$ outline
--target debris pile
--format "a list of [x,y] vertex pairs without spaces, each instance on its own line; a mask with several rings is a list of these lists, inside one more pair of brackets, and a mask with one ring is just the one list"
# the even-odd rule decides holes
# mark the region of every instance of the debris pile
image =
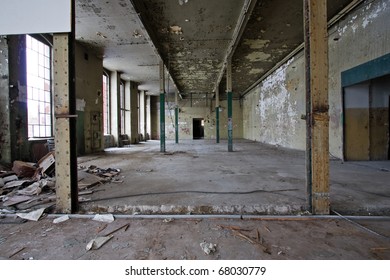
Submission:
[[[13,162],[13,166],[7,170],[1,166],[0,171],[0,213],[14,213],[44,207],[49,210],[55,205],[56,196],[55,161],[54,152],[50,152],[36,163],[31,163],[17,160]],[[88,201],[92,199],[83,197],[94,193],[90,188],[96,185],[108,182],[122,183],[117,178],[120,173],[120,169],[110,168],[105,169],[94,166],[85,167],[78,166],[79,172],[78,179],[79,197],[79,201]]]

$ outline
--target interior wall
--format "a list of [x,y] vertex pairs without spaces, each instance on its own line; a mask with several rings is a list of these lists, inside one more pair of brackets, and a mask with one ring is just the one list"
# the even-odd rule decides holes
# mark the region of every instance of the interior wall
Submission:
[[[212,139],[216,139],[216,124],[215,101],[202,99],[192,100],[188,99],[179,100],[179,140],[193,140],[193,119],[204,119],[204,139],[210,140]],[[233,100],[233,138],[239,139],[243,137],[242,122],[242,107],[239,100]],[[169,103],[169,106],[166,106],[166,138],[169,140],[175,140],[175,111],[174,109],[175,103]],[[220,139],[228,139],[228,129],[227,122],[228,124],[227,111],[227,100],[223,100],[219,102],[221,107],[220,116]]]
[[[389,26],[390,12],[390,3],[386,0],[376,0],[372,1],[365,1],[358,7],[329,29],[329,112],[330,122],[329,126],[330,146],[330,153],[339,158],[343,158],[343,111],[341,77],[341,72],[390,53],[390,30]],[[305,94],[304,61],[303,52],[300,52],[291,60],[284,64],[244,97],[243,123],[244,129],[244,138],[301,150],[305,150],[305,122],[299,118],[305,113]]]
[[0,36],[0,163],[11,163],[11,150],[10,127],[9,102],[9,64],[8,45],[6,36]]
[[[76,82],[77,112],[79,116],[83,115],[83,121],[80,117],[77,121],[78,125],[78,140],[78,150],[87,154],[104,150],[103,113],[103,103],[102,86],[103,64],[102,59],[98,58],[95,54],[86,49],[79,44],[76,44],[75,58]],[[82,144],[83,140],[85,145],[83,150]]]

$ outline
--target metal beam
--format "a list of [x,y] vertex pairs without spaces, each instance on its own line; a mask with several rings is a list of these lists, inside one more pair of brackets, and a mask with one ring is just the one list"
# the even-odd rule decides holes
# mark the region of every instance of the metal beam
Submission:
[[329,214],[330,210],[329,189],[329,117],[328,112],[329,108],[328,101],[328,43],[327,20],[327,1],[304,0],[305,22],[306,69],[307,81],[306,85],[307,97],[307,104],[310,108],[307,112],[307,132],[309,144],[307,148],[307,161],[308,193],[309,205],[313,214],[322,215]]
[[232,57],[238,45],[242,35],[253,11],[256,4],[258,0],[245,0],[245,2],[242,9],[235,28],[231,42],[228,47],[226,54],[223,61],[222,67],[220,71],[213,91],[217,92],[220,83],[224,74],[224,71],[229,59]]

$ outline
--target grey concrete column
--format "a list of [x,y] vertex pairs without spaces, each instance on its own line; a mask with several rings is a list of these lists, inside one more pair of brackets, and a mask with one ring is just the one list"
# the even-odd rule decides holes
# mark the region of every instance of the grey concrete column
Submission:
[[139,120],[140,134],[141,132],[143,139],[141,140],[145,140],[146,138],[146,108],[145,91],[141,91],[140,93],[139,108]]
[[146,133],[147,137],[146,140],[150,140],[151,138],[152,133],[151,130],[151,97],[150,95],[146,95],[146,129]]
[[131,86],[130,87],[130,102],[131,122],[131,143],[134,144],[139,143],[139,136],[138,138],[139,130],[139,115],[138,100],[139,96],[138,89],[138,84],[135,82],[130,82]]
[[110,77],[110,109],[111,129],[111,133],[113,136],[118,147],[122,146],[121,145],[120,136],[121,125],[120,102],[120,73],[116,71],[112,71]]
[[124,124],[124,129],[123,133],[129,136],[132,135],[132,122],[131,109],[132,111],[131,102],[131,90],[132,82],[128,81],[125,82],[124,95],[124,115],[125,121],[124,119],[125,126]]

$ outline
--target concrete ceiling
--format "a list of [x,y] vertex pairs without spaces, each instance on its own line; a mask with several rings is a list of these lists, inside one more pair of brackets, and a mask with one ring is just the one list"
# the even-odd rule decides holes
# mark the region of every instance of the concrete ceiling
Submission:
[[[212,93],[222,76],[226,57],[233,48],[232,68],[233,90],[237,98],[280,61],[300,45],[303,41],[303,0],[295,0],[160,0],[76,0],[76,39],[95,50],[103,59],[103,64],[107,69],[120,71],[124,79],[136,81],[140,84],[139,89],[148,91],[153,94],[159,94],[159,69],[158,64],[161,56],[172,78],[168,92],[174,92],[173,81],[184,97],[190,93]],[[350,3],[357,1],[345,0],[328,0],[328,18],[332,18]],[[220,89],[224,92],[226,81],[222,79]],[[245,27],[240,34],[241,23]]]

